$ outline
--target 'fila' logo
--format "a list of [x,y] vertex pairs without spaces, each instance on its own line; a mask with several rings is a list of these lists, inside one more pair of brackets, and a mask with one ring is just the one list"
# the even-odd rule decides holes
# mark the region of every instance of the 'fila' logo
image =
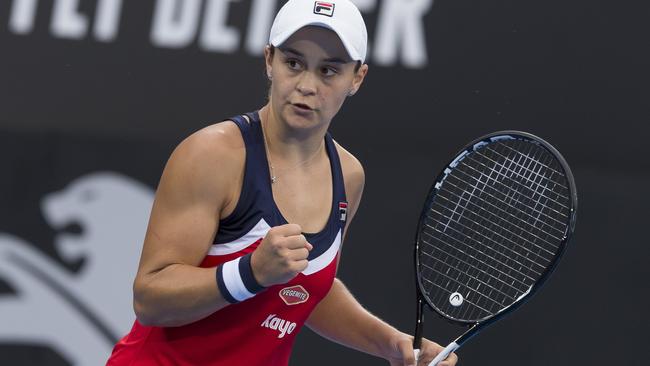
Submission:
[[324,15],[327,16],[332,17],[334,12],[335,4],[326,2],[316,1],[315,3],[314,10],[314,14]]
[[340,221],[346,221],[347,215],[347,206],[348,208],[347,202],[339,202],[339,207]]
[[286,334],[290,334],[294,331],[296,327],[296,323],[284,320],[277,317],[276,314],[270,314],[266,319],[260,326],[270,329],[275,330],[279,332],[278,338],[283,338]]
[[309,293],[300,285],[288,287],[280,290],[279,295],[282,299],[287,305],[295,305],[300,304],[306,302],[309,298]]

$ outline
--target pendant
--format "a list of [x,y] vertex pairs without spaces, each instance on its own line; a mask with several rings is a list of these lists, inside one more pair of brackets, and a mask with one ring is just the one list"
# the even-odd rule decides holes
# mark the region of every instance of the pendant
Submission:
[[275,176],[271,176],[271,183],[274,184],[276,183],[277,178]]

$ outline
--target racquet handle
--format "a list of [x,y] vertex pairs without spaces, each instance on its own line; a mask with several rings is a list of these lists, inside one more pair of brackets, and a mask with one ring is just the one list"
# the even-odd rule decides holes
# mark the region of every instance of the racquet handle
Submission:
[[449,354],[453,352],[460,347],[456,342],[452,342],[437,355],[431,362],[428,366],[435,366],[441,361],[445,360]]

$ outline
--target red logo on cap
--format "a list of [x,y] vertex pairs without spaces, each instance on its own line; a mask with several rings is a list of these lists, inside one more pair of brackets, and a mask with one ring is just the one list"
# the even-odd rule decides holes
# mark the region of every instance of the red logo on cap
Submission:
[[279,291],[279,295],[282,299],[287,305],[294,305],[303,303],[307,301],[309,297],[309,293],[300,285],[288,287]]
[[327,2],[316,1],[314,7],[314,14],[324,15],[327,16],[332,17],[334,12],[335,4]]

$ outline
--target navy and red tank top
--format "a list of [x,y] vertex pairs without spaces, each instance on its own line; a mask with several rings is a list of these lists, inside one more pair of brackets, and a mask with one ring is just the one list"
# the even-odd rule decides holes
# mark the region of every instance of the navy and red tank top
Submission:
[[[269,287],[252,298],[226,307],[201,320],[179,327],[145,327],[136,320],[131,331],[115,347],[107,365],[192,365],[229,366],[236,365],[259,366],[287,366],[295,337],[314,308],[326,295],[331,287],[336,272],[337,258],[345,225],[347,204],[341,167],[335,144],[328,132],[325,138],[325,145],[331,166],[333,195],[330,217],[326,225],[320,232],[303,234],[315,248],[310,252],[308,267],[288,283]],[[200,267],[214,267],[254,251],[271,227],[288,223],[273,200],[269,171],[262,129],[258,113],[247,113],[248,120],[241,115],[229,119],[239,126],[246,148],[245,172],[240,198],[232,214],[220,220],[218,231],[213,244]]]

